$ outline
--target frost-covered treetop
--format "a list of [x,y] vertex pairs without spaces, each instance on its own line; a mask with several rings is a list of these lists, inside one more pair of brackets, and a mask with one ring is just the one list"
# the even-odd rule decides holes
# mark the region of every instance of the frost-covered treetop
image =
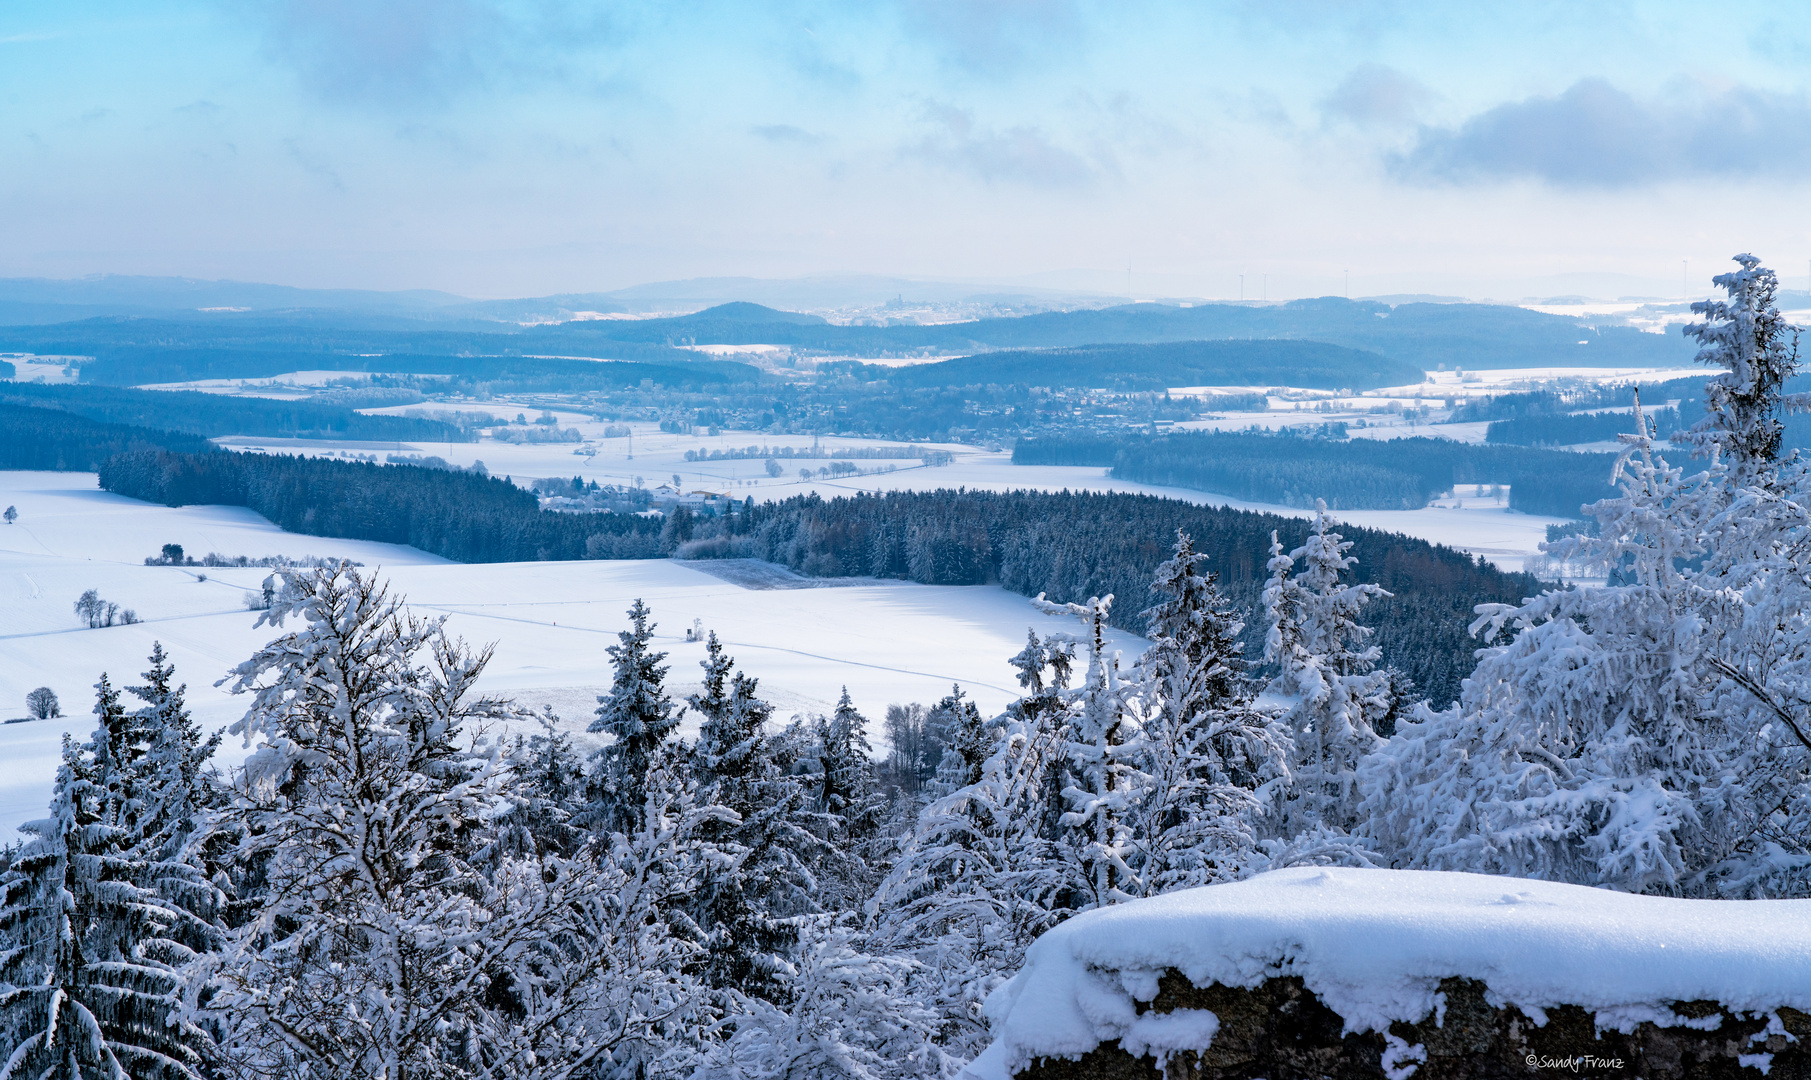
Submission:
[[1138,1003],[1154,1000],[1163,971],[1175,970],[1198,986],[1255,987],[1271,976],[1297,976],[1354,1031],[1387,1031],[1391,1021],[1417,1022],[1435,1011],[1441,978],[1462,977],[1486,982],[1493,997],[1530,1011],[1569,1003],[1596,1011],[1599,1026],[1624,1030],[1640,1020],[1666,1020],[1675,1001],[1711,1000],[1739,1012],[1811,1007],[1811,900],[1710,901],[1633,895],[1582,886],[1468,873],[1299,867],[1081,913],[1045,934],[1027,952],[1024,968],[985,1002],[996,1041],[968,1070],[982,1080],[1005,1080],[1036,1057],[1077,1057],[1114,1038],[1132,1056],[1206,1048],[1219,1024],[1203,1009],[1140,1013]]
[[1777,458],[1783,431],[1776,415],[1781,407],[1796,410],[1811,405],[1808,395],[1783,396],[1780,389],[1796,368],[1798,329],[1787,323],[1774,302],[1778,287],[1777,276],[1750,253],[1734,256],[1741,270],[1714,277],[1713,282],[1727,291],[1728,299],[1693,303],[1692,311],[1704,320],[1684,326],[1683,331],[1702,345],[1695,361],[1727,370],[1707,384],[1705,418],[1689,432],[1689,440],[1704,453],[1714,448],[1740,473],[1749,474]]

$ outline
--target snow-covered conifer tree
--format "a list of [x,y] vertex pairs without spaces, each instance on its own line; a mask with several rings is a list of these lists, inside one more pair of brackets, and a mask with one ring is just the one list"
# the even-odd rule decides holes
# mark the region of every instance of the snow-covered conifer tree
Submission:
[[526,745],[528,755],[523,771],[525,781],[536,795],[557,806],[569,808],[582,793],[583,769],[570,737],[558,729],[559,718],[550,706],[545,706],[537,720],[541,733],[528,738]]
[[1399,865],[1506,873],[1641,890],[1707,895],[1774,895],[1811,893],[1811,848],[1803,838],[1811,821],[1811,725],[1806,725],[1807,567],[1804,552],[1811,491],[1803,461],[1778,458],[1778,411],[1799,404],[1779,394],[1796,361],[1787,326],[1773,306],[1774,277],[1750,256],[1739,256],[1740,272],[1717,277],[1730,299],[1693,306],[1706,321],[1687,330],[1705,344],[1698,359],[1726,368],[1708,387],[1709,411],[1688,439],[1706,465],[1690,477],[1666,461],[1637,412],[1614,475],[1622,494],[1590,506],[1600,534],[1547,545],[1558,556],[1615,571],[1611,585],[1551,591],[1517,606],[1486,605],[1473,629],[1488,641],[1514,636],[1484,652],[1457,705],[1441,714],[1423,712],[1365,766],[1372,832]]
[[874,786],[872,750],[866,735],[866,719],[855,707],[845,685],[833,714],[829,718],[819,717],[815,723],[820,767],[815,798],[820,810],[841,817],[843,836],[860,840],[871,834],[876,824],[871,800]]
[[936,1044],[940,1024],[937,1014],[912,999],[909,982],[919,965],[904,957],[864,953],[853,932],[840,920],[817,918],[805,925],[790,1002],[784,1009],[759,999],[748,1001],[738,1014],[725,1020],[732,1033],[712,1050],[692,1080],[772,1080],[795,1077],[816,1080],[940,1080],[954,1075],[963,1063]]
[[1010,707],[1015,716],[1026,719],[1033,713],[1056,713],[1064,708],[1063,692],[1068,689],[1074,658],[1074,642],[1063,638],[1040,641],[1034,629],[1028,628],[1027,646],[1008,661],[1018,673],[1018,681],[1026,693]]
[[982,716],[975,704],[969,700],[959,684],[954,684],[951,691],[930,710],[928,723],[944,747],[932,788],[932,798],[941,797],[978,781],[984,763],[992,749],[992,739]]
[[[1067,694],[1073,669],[1075,642],[1066,635],[1056,635],[1040,641],[1034,629],[1028,628],[1027,646],[1008,661],[1018,672],[1017,679],[1025,693],[1008,707],[1009,715],[1025,724],[1029,731],[1049,732],[1060,742],[1068,737],[1068,719]],[[1055,841],[1064,837],[1063,815],[1066,811],[1064,791],[1072,785],[1074,779],[1070,762],[1062,759],[1043,770],[1045,788],[1041,799],[1042,814],[1037,833],[1046,840]]]
[[1334,524],[1321,504],[1306,544],[1286,554],[1274,533],[1263,601],[1270,622],[1264,658],[1279,670],[1267,692],[1288,705],[1282,720],[1292,739],[1289,785],[1280,789],[1265,831],[1269,837],[1294,848],[1284,859],[1364,859],[1360,848],[1342,840],[1359,825],[1357,775],[1359,762],[1383,743],[1367,719],[1388,687],[1372,675],[1380,650],[1364,644],[1371,631],[1357,623],[1362,608],[1371,598],[1390,595],[1375,584],[1345,584],[1344,577],[1357,560],[1347,554],[1352,545],[1330,527]]
[[772,708],[758,697],[758,680],[737,670],[713,631],[707,640],[703,690],[687,700],[701,718],[700,738],[692,754],[702,803],[726,812],[700,831],[717,854],[703,873],[691,909],[706,935],[705,977],[715,986],[783,1001],[787,958],[797,934],[786,918],[813,910],[818,885],[809,865],[825,853],[826,841],[813,827],[821,822],[806,806],[807,793],[796,778],[783,774],[765,727]]
[[87,952],[86,915],[81,909],[86,875],[70,864],[86,855],[98,817],[90,768],[71,737],[66,735],[49,818],[25,826],[31,838],[0,882],[0,935],[6,946],[0,953],[0,1035],[9,1052],[0,1072],[19,1076],[118,1080],[128,1075],[95,1010],[101,1005],[99,987],[91,987],[93,957]]
[[611,693],[599,697],[600,706],[589,730],[613,736],[613,742],[594,753],[591,778],[592,805],[585,818],[594,829],[632,831],[647,795],[643,782],[651,755],[675,732],[680,718],[663,686],[668,669],[660,664],[668,654],[649,650],[654,629],[647,606],[638,597],[629,610],[631,629],[619,633],[619,645],[607,647],[615,669]]
[[980,1013],[982,999],[1021,965],[1025,949],[1042,933],[1065,917],[1091,889],[1061,822],[1071,773],[1066,754],[1074,641],[1055,635],[1041,642],[1032,631],[1026,648],[1011,660],[1027,693],[984,730],[992,735],[992,745],[975,781],[928,804],[869,906],[878,946],[907,952],[922,965],[910,976],[911,994],[931,1006],[943,1020],[942,1046],[958,1057],[971,1058],[985,1046],[988,1028]]
[[[660,959],[636,960],[674,947],[645,892],[631,889],[612,853],[637,850],[629,837],[564,858],[547,853],[491,861],[493,815],[522,797],[516,765],[466,728],[504,716],[511,707],[472,691],[489,657],[445,636],[441,622],[415,619],[377,583],[343,563],[305,574],[286,572],[283,593],[262,619],[280,627],[291,616],[305,624],[267,644],[231,674],[232,690],[252,696],[247,716],[231,729],[255,744],[233,781],[230,802],[211,814],[199,840],[215,829],[236,838],[247,911],[220,949],[191,966],[188,1011],[224,1031],[222,1070],[320,1080],[350,1076],[506,1075],[527,1078],[586,1076],[654,1022],[643,1007],[673,1017],[696,1004]],[[642,790],[667,785],[664,762],[650,752]],[[685,881],[661,893],[687,892]]]
[[149,743],[148,730],[141,718],[128,712],[107,675],[103,672],[96,685],[96,703],[93,710],[98,722],[90,747],[94,760],[96,782],[100,785],[101,813],[110,826],[121,829],[129,846],[137,840],[139,821],[145,815],[147,790],[141,764]]
[[815,785],[812,802],[829,829],[827,850],[817,877],[826,890],[822,905],[828,910],[857,909],[872,892],[876,882],[872,870],[877,858],[876,844],[887,808],[886,799],[877,789],[872,751],[866,735],[866,719],[855,707],[845,686],[832,716],[813,720],[816,770],[808,777]]
[[543,850],[569,856],[583,846],[588,832],[571,822],[581,805],[584,783],[583,767],[568,735],[558,729],[558,716],[547,705],[536,719],[541,732],[525,738],[518,735],[514,754],[521,783],[521,803],[498,820],[503,833],[499,838],[499,853],[520,856]]
[[1079,642],[1089,661],[1081,685],[1066,694],[1067,714],[1060,728],[1065,734],[1064,755],[1072,774],[1070,785],[1062,791],[1069,810],[1060,819],[1087,886],[1081,908],[1102,906],[1136,896],[1144,890],[1128,860],[1134,856],[1129,822],[1147,781],[1138,766],[1145,750],[1129,699],[1133,688],[1121,675],[1117,653],[1108,654],[1106,632],[1113,596],[1091,598],[1086,604],[1053,604],[1040,597],[1033,602],[1048,614],[1073,616],[1081,621],[1086,631]]
[[214,801],[205,770],[220,741],[221,732],[206,737],[185,708],[186,685],[174,683],[174,667],[159,642],[154,641],[149,670],[143,673],[145,684],[127,689],[144,704],[134,714],[147,739],[142,765],[146,791],[143,818],[138,827],[146,852],[165,857],[175,855],[195,827],[197,816]]
[[1288,777],[1289,736],[1276,721],[1253,708],[1239,641],[1243,625],[1218,590],[1214,575],[1199,572],[1205,557],[1195,552],[1190,538],[1179,531],[1173,557],[1159,568],[1152,589],[1164,598],[1144,613],[1152,645],[1139,660],[1136,699],[1142,731],[1144,789],[1132,811],[1131,835],[1138,852],[1138,879],[1146,894],[1234,879],[1254,864],[1257,842],[1254,820],[1270,790]]
[[955,1055],[970,1059],[986,1045],[987,1027],[979,1009],[986,995],[1021,965],[1026,947],[1063,917],[1066,897],[1086,887],[1070,854],[1043,833],[1048,817],[1049,773],[1064,766],[1064,744],[1048,713],[1033,712],[1028,720],[1006,717],[979,780],[929,804],[869,907],[880,946],[907,952],[924,966],[912,979],[913,993],[931,1005],[944,1020],[943,1045]]
[[196,874],[147,855],[134,830],[145,806],[143,776],[136,767],[144,749],[106,676],[97,685],[97,730],[84,747],[66,735],[49,818],[26,826],[32,837],[0,880],[0,994],[0,1043],[7,1049],[0,1076],[52,1076],[67,1080],[196,1077],[209,1041],[205,1032],[181,1018],[178,1004],[183,967],[194,958],[189,944],[208,942],[209,927],[158,892],[159,879],[198,886]]
[[1784,409],[1802,408],[1811,401],[1811,395],[1783,395],[1783,386],[1796,369],[1798,328],[1789,325],[1775,303],[1778,279],[1751,254],[1734,256],[1741,269],[1713,279],[1728,293],[1728,300],[1694,302],[1691,310],[1705,319],[1685,326],[1684,333],[1700,342],[1697,361],[1727,370],[1706,384],[1705,416],[1684,438],[1702,453],[1711,450],[1734,470],[1736,483],[1746,482],[1777,459],[1783,430],[1777,416]]

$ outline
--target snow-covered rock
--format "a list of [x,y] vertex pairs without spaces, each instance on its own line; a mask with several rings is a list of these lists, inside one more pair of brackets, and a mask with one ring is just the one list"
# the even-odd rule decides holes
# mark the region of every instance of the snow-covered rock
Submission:
[[1208,1047],[1220,1023],[1205,1009],[1140,1010],[1157,996],[1161,977],[1172,971],[1197,987],[1256,988],[1275,978],[1294,977],[1343,1020],[1345,1032],[1376,1032],[1392,1045],[1391,1023],[1440,1022],[1446,1003],[1441,981],[1456,978],[1481,983],[1491,1006],[1517,1008],[1538,1027],[1551,1007],[1574,1006],[1593,1012],[1596,1029],[1627,1032],[1644,1020],[1662,1027],[1690,1026],[1670,1008],[1678,1002],[1715,1002],[1730,1014],[1766,1020],[1768,1030],[1779,1027],[1778,1009],[1811,1010],[1811,900],[1718,901],[1641,896],[1573,885],[1463,873],[1310,867],[1273,871],[1244,881],[1203,887],[1087,912],[1048,932],[1029,949],[1024,968],[985,1003],[996,1041],[968,1070],[983,1080],[1004,1080],[1039,1058],[1077,1058],[1112,1040],[1139,1057]]

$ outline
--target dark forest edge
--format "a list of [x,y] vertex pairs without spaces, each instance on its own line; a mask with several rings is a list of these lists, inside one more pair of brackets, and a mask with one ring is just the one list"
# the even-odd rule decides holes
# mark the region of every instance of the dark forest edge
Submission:
[[[753,558],[784,565],[806,576],[860,575],[943,585],[997,584],[1017,594],[1067,603],[1114,595],[1111,625],[1138,634],[1145,629],[1138,615],[1153,603],[1150,582],[1170,551],[1163,538],[1189,533],[1231,602],[1247,612],[1258,607],[1273,532],[1287,548],[1305,542],[1311,524],[1305,519],[1204,505],[1158,496],[1121,493],[939,490],[823,499],[815,494],[746,507],[740,514],[690,524],[692,538],[674,551],[679,558]],[[1543,587],[1529,574],[1510,574],[1455,549],[1396,533],[1353,527],[1344,529],[1360,568],[1356,576],[1381,585],[1394,595],[1374,601],[1364,615],[1386,664],[1407,675],[1431,700],[1443,704],[1456,696],[1479,644],[1466,633],[1477,603],[1518,603]],[[1247,623],[1247,648],[1262,653],[1261,631],[1255,619]]]
[[59,410],[99,422],[209,437],[232,435],[384,441],[424,440],[438,442],[470,441],[470,434],[459,427],[436,420],[416,417],[365,414],[348,407],[305,401],[288,401],[220,395],[197,391],[155,391],[102,386],[28,383],[0,384],[0,403]]
[[117,454],[147,450],[183,453],[211,453],[215,448],[203,437],[128,425],[99,422],[59,411],[15,405],[0,401],[0,469],[60,471],[95,471]]
[[1501,484],[1510,486],[1509,507],[1528,513],[1576,519],[1583,505],[1615,494],[1610,482],[1615,456],[1509,446],[1463,444],[1444,439],[1342,440],[1294,435],[1239,432],[1192,432],[1152,437],[1047,437],[1020,439],[1013,450],[1014,464],[1108,466],[1115,478],[1212,492],[1244,500],[1310,508],[1320,498],[1332,509],[1418,509],[1456,484]]
[[467,563],[661,557],[663,521],[624,514],[567,514],[540,510],[536,496],[506,480],[466,471],[249,453],[176,453],[155,449],[142,449],[112,457],[99,467],[100,487],[113,493],[169,506],[204,504],[246,506],[285,530],[308,535],[406,545],[454,561]]

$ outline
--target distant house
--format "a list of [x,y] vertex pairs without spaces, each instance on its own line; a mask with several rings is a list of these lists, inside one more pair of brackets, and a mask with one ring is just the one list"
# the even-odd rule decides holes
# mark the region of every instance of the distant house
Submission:
[[663,484],[652,490],[652,495],[655,502],[664,506],[680,505],[694,507],[716,506],[729,499],[728,493],[697,489],[687,492],[676,488],[669,484]]

